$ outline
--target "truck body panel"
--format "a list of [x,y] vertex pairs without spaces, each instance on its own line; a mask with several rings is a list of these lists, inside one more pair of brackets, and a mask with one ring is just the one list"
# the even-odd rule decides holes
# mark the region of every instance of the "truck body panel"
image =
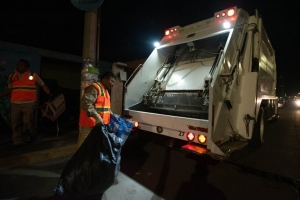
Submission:
[[[277,109],[275,105],[276,97],[276,74],[275,53],[269,40],[260,17],[257,12],[254,16],[249,16],[246,11],[235,7],[214,13],[214,17],[184,27],[176,26],[166,30],[166,36],[160,41],[161,46],[154,49],[151,54],[130,82],[126,84],[124,99],[124,115],[140,123],[139,128],[153,133],[162,134],[174,138],[189,141],[188,149],[193,149],[191,143],[206,151],[201,151],[212,155],[227,156],[234,150],[244,147],[253,136],[255,126],[261,126],[256,121],[261,113],[262,106],[273,106],[275,115],[277,115]],[[200,137],[205,138],[205,143]]]

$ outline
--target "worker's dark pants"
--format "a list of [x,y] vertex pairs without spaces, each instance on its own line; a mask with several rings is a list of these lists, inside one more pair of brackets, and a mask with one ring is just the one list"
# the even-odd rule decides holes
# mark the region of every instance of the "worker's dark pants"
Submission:
[[35,115],[35,104],[34,102],[32,103],[23,103],[21,104],[11,103],[11,110],[12,130],[12,137],[13,143],[14,145],[18,145],[23,143],[22,136],[22,132],[24,126],[30,135],[36,134],[35,133],[34,129]]

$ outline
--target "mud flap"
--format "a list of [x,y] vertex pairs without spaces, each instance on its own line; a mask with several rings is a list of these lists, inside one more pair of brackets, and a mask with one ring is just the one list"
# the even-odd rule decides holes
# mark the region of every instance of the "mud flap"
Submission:
[[226,157],[226,154],[218,147],[220,146],[218,146],[213,142],[211,142],[211,151],[213,155],[222,157]]
[[261,108],[259,112],[259,113],[256,123],[255,123],[253,131],[252,136],[249,142],[249,147],[255,148],[259,148],[261,146],[262,142],[261,133],[262,135],[264,134],[260,132],[264,130],[260,130],[261,128],[261,123],[265,123],[261,121],[264,120],[264,112],[262,108]]

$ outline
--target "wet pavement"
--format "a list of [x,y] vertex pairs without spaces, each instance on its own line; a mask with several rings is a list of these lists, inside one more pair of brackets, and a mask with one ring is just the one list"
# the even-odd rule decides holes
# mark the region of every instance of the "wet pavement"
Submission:
[[[299,123],[300,111],[295,111],[291,108],[282,111],[278,122],[266,127],[266,134],[264,146],[259,149],[244,148],[241,152],[237,152],[224,162],[213,162],[207,158],[184,153],[173,148],[165,146],[166,141],[163,136],[151,135],[151,139],[147,137],[141,137],[127,142],[122,151],[121,170],[118,178],[118,182],[106,191],[102,198],[111,200],[120,199],[143,199],[147,200],[166,199],[249,199],[289,199],[293,200],[299,199]],[[20,199],[39,199],[44,198],[57,199],[57,196],[53,196],[53,190],[65,165],[77,148],[77,127],[69,128],[61,127],[61,131],[57,136],[55,129],[40,132],[37,140],[33,144],[28,144],[15,150],[9,150],[8,147],[12,144],[9,135],[0,135],[0,175],[1,183],[0,198]],[[284,132],[286,137],[281,137]],[[293,116],[292,120],[288,116]]]

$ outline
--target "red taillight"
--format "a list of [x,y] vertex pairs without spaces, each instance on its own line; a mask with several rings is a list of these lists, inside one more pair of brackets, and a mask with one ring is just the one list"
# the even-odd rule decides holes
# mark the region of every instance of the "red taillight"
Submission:
[[224,11],[221,15],[222,17],[226,16],[226,13]]
[[135,121],[134,123],[134,127],[138,127],[139,123]]
[[235,14],[235,10],[233,9],[229,9],[227,12],[227,14],[229,17],[234,15]]
[[187,138],[189,141],[193,141],[195,137],[195,135],[193,133],[189,132],[187,134]]
[[165,35],[169,35],[170,34],[170,30],[165,30]]
[[216,18],[220,18],[220,14],[218,14],[217,13]]

